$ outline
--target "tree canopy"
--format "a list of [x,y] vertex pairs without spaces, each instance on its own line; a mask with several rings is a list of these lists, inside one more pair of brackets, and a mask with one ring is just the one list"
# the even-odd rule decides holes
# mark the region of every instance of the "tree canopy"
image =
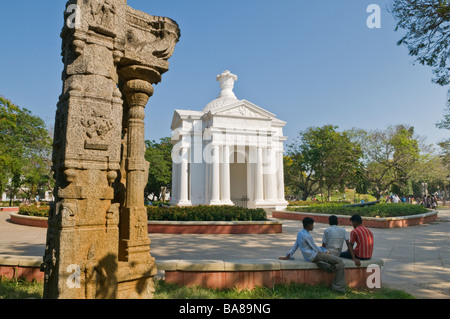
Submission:
[[159,143],[155,141],[146,141],[146,149],[145,158],[150,164],[148,182],[145,191],[145,195],[153,194],[159,197],[162,188],[170,188],[172,183],[172,159],[171,155],[172,149],[171,137],[160,138]]
[[450,84],[450,70],[449,66],[450,58],[450,0],[394,0],[391,10],[397,22],[396,31],[400,28],[404,29],[407,33],[398,41],[398,45],[406,45],[411,56],[416,57],[416,61],[423,65],[426,65],[431,67],[435,77],[432,81],[442,86]]
[[14,196],[22,185],[27,187],[22,189],[28,192],[29,197],[33,196],[37,193],[39,186],[47,184],[50,177],[50,167],[51,141],[49,133],[43,120],[37,116],[32,115],[30,111],[13,104],[10,100],[0,97],[0,193],[3,193],[8,187],[10,195]]
[[336,188],[343,188],[347,182],[352,179],[359,166],[359,159],[362,155],[359,146],[354,143],[352,143],[346,132],[337,132],[338,127],[329,125],[321,127],[311,127],[300,133],[295,142],[289,146],[288,156],[289,160],[286,167],[287,177],[286,184],[296,190],[302,193],[303,200],[314,194],[321,188],[325,188],[330,199],[331,191]]

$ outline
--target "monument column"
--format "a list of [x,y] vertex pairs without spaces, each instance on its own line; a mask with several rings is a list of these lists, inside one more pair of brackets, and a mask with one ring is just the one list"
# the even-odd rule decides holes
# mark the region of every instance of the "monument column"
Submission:
[[172,164],[172,180],[171,199],[171,203],[177,204],[179,200],[179,189],[180,185],[178,181],[178,176],[179,176],[178,172],[178,168],[179,164],[178,165],[177,161],[173,161]]
[[263,165],[263,151],[262,147],[258,146],[256,151],[257,151],[256,175],[255,180],[255,202],[256,204],[260,204],[264,199],[264,186]]
[[275,176],[276,166],[274,153],[273,148],[269,147],[265,151],[265,158],[264,162],[265,166],[264,171],[265,169],[264,176],[266,193],[265,197],[266,201],[275,202],[276,200],[276,182]]
[[255,175],[256,153],[256,147],[252,146],[248,147],[247,169],[247,196],[250,202],[253,202],[255,199],[255,184],[256,186],[255,179]]
[[277,196],[278,202],[285,202],[284,181],[284,169],[283,152],[278,150],[277,155],[277,168],[278,166],[277,173]]
[[221,186],[221,196],[222,204],[225,205],[234,205],[231,201],[230,194],[230,147],[224,144],[223,149],[223,156]]
[[179,193],[179,199],[178,203],[182,205],[184,204],[188,204],[189,200],[189,192],[188,194],[189,187],[188,182],[189,184],[188,162],[189,148],[185,146],[182,146],[181,153],[181,157],[179,167],[180,165],[180,170],[179,174],[180,178]]
[[211,168],[212,172],[211,177],[211,195],[210,204],[213,205],[217,205],[221,204],[220,197],[220,150],[218,145],[213,145],[212,148],[212,159]]

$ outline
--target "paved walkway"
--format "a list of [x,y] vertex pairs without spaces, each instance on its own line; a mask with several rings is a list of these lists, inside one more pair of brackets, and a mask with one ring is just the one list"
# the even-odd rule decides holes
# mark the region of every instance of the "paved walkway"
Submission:
[[[448,244],[450,237],[450,210],[440,210],[437,221],[431,224],[393,229],[371,229],[374,234],[375,240],[374,258],[381,258],[385,263],[382,272],[383,285],[404,290],[420,298],[450,298],[450,248]],[[295,240],[296,234],[302,227],[301,222],[283,220],[283,234],[255,235],[175,235],[151,234],[151,253],[157,260],[182,259],[190,260],[209,259],[226,259],[277,258],[284,255],[289,251]],[[46,229],[22,226],[9,223],[9,213],[0,212],[0,254],[28,256],[43,256],[45,247]],[[312,234],[317,244],[321,243],[323,231],[328,225],[316,223]],[[302,258],[298,251],[295,258]],[[352,227],[345,227],[350,232]]]

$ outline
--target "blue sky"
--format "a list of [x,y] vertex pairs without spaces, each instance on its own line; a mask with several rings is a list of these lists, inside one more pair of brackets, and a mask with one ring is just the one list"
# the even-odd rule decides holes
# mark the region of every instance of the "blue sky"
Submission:
[[[442,119],[448,90],[432,83],[432,73],[428,67],[413,64],[414,59],[407,54],[407,48],[396,46],[404,31],[395,32],[395,21],[386,9],[390,0],[328,0],[316,1],[294,0],[189,0],[128,0],[129,5],[150,14],[170,17],[179,23],[182,36],[170,61],[170,71],[164,75],[162,83],[155,87],[155,93],[148,103],[146,111],[146,138],[154,140],[171,135],[170,124],[175,109],[202,110],[206,104],[218,96],[220,88],[214,77],[227,69],[240,77],[234,89],[238,98],[247,100],[275,114],[287,123],[285,130],[289,145],[302,129],[309,127],[334,124],[342,130],[354,127],[369,129],[385,128],[389,125],[406,124],[414,126],[418,135],[425,136],[428,143],[435,143],[448,137],[448,131],[435,128],[435,123]],[[56,106],[62,85],[61,40],[59,36],[63,23],[64,0],[33,1],[29,0],[11,1],[1,0],[0,5],[0,94],[43,118],[49,126],[53,125]],[[369,15],[366,11],[368,4],[378,4],[381,8],[381,29],[369,29],[365,23]]]

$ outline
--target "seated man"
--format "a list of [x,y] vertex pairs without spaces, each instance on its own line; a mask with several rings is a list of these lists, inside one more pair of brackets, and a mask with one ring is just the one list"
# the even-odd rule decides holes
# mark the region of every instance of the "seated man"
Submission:
[[326,248],[330,254],[334,255],[339,257],[342,251],[343,243],[348,240],[348,236],[346,230],[342,227],[338,227],[338,218],[334,215],[329,216],[329,223],[330,227],[325,230],[322,241],[322,247]]
[[298,232],[296,242],[286,257],[280,257],[279,260],[289,260],[299,247],[305,260],[311,262],[317,263],[318,266],[328,272],[334,272],[335,274],[334,280],[332,284],[332,289],[341,292],[345,292],[346,288],[344,263],[340,258],[324,252],[327,250],[319,248],[315,243],[309,232],[314,229],[314,220],[309,217],[305,217],[302,222],[304,229]]
[[[350,234],[350,239],[351,240],[347,241],[348,251],[341,253],[340,257],[353,259],[358,266],[360,265],[359,260],[367,260],[371,259],[373,251],[374,238],[372,232],[368,229],[362,225],[362,218],[357,213],[350,218],[354,229]],[[353,246],[356,242],[357,247],[353,248]]]

